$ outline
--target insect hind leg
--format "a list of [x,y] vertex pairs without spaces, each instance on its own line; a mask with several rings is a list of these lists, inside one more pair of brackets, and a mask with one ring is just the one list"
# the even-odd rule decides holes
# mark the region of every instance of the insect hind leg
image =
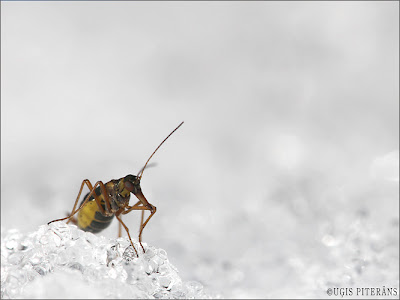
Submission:
[[[86,180],[83,180],[77,197],[71,213],[70,215],[64,218],[53,220],[47,223],[49,226],[49,224],[54,222],[66,220],[68,219],[67,224],[70,222],[75,214],[82,209],[89,200],[92,194],[100,210],[104,215],[105,211],[102,206],[101,207],[100,201],[95,192],[95,188],[99,185],[103,192],[104,193],[106,189],[105,188],[104,184],[100,181],[96,182],[96,183],[93,188],[91,183],[88,179],[84,179]],[[86,198],[83,202],[77,210],[76,208],[77,204],[82,193],[83,188],[85,184],[86,184],[90,191]],[[107,195],[105,195],[106,208],[109,212],[111,208]]]
[[[83,180],[77,197],[70,215],[69,217],[71,218],[67,221],[68,224],[71,220],[75,225],[77,222],[78,221],[74,218],[76,222],[75,223],[72,217],[76,212],[75,211],[76,207],[82,193],[83,188],[85,184],[86,184],[90,191],[94,190],[93,189],[93,187],[91,183],[88,179],[84,179],[86,180]],[[80,206],[83,207],[83,205]]]
[[[72,217],[67,221],[70,222],[74,225],[77,225],[78,223],[78,221],[76,217],[74,216]],[[70,214],[69,212],[68,212],[66,214],[69,218]]]

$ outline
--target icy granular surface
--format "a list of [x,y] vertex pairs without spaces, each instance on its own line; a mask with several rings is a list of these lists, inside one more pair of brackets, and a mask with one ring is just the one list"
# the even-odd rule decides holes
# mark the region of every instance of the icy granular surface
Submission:
[[1,298],[211,298],[205,293],[202,284],[193,281],[183,282],[179,276],[178,271],[169,261],[165,250],[156,248],[143,243],[145,254],[138,243],[134,244],[140,256],[138,257],[127,238],[109,239],[79,230],[76,226],[59,222],[48,225],[40,226],[38,230],[29,234],[23,234],[14,229],[6,231],[2,229],[1,250]]

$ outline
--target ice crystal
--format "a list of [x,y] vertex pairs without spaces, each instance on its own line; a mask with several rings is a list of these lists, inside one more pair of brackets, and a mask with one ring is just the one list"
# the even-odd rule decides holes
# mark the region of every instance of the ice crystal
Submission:
[[13,229],[2,233],[1,250],[1,298],[172,298],[209,298],[199,282],[183,282],[179,276],[176,268],[169,262],[166,251],[143,243],[144,253],[139,243],[134,243],[139,254],[139,258],[127,238],[119,238],[115,240],[111,240],[82,231],[75,226],[58,222],[42,226],[36,231],[25,235]]

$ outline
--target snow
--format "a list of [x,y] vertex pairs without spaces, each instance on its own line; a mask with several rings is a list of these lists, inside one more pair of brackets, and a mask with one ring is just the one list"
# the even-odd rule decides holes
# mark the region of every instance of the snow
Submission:
[[[16,230],[9,230],[2,233],[1,250],[1,299],[16,298],[171,298],[211,298],[204,291],[203,287],[200,283],[193,281],[183,282],[179,276],[178,271],[169,261],[165,250],[156,248],[143,243],[146,252],[141,251],[138,258],[135,253],[127,238],[120,238],[112,240],[80,230],[74,225],[68,225],[62,222],[58,222],[41,226],[35,231],[25,235]],[[134,246],[141,250],[137,242]]]

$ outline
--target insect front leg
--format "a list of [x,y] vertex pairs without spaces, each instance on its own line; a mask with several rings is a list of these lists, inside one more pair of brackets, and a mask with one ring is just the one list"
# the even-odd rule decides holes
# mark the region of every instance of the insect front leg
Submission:
[[128,235],[129,241],[130,239],[131,244],[134,249],[136,253],[137,257],[139,257],[138,253],[136,249],[133,244],[129,231],[129,230],[125,224],[123,222],[120,216],[118,215],[121,214],[117,212],[115,215],[118,220],[121,226],[122,225],[124,227]]
[[[118,237],[121,237],[122,235],[122,226],[120,222],[119,223]],[[141,202],[142,201],[138,201],[134,206],[140,204]],[[128,210],[130,207],[131,206],[128,206]],[[143,215],[142,213],[142,217],[143,219]]]
[[[139,201],[138,203],[124,211],[120,214],[126,214],[133,210],[140,210],[142,211],[141,224],[139,234],[139,242],[144,252],[145,252],[144,247],[143,247],[141,242],[142,238],[142,233],[144,228],[147,224],[156,211],[156,207],[150,204],[148,205],[151,207],[144,206],[140,206],[141,202]],[[144,215],[144,211],[146,210],[148,210],[150,211],[150,215],[143,224]]]
[[[141,242],[142,238],[141,238],[144,227],[145,227],[151,218],[156,212],[156,207],[154,206],[151,207],[153,208],[149,211],[151,212],[149,216],[145,222],[141,225],[141,228],[139,234],[139,241],[141,245]],[[144,211],[142,211],[142,223],[143,221],[143,217]]]

